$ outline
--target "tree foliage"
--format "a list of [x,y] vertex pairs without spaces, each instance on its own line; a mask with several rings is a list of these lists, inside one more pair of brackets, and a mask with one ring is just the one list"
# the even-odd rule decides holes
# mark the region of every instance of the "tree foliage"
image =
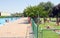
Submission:
[[19,13],[15,12],[17,13],[11,14],[11,16],[21,16],[19,17],[23,16],[23,13]]
[[41,2],[41,3],[35,6],[30,6],[25,9],[24,10],[23,14],[24,12],[24,16],[35,17],[37,17],[39,15],[41,17],[49,17],[49,12],[50,14],[51,10],[54,5],[50,2],[44,3],[46,2]]
[[54,11],[52,11],[53,17],[60,17],[60,4],[56,5],[58,6],[54,6],[52,10]]

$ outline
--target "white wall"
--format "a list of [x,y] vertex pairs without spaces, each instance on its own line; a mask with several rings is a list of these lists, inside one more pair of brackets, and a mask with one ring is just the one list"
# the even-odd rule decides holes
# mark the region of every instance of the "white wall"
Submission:
[[1,13],[1,16],[11,16],[11,14],[9,13]]

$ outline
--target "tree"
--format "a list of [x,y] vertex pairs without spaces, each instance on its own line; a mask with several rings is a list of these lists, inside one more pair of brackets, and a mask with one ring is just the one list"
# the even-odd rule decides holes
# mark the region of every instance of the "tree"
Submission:
[[44,17],[44,21],[45,23],[45,19],[47,16],[48,18],[52,10],[52,7],[55,5],[53,3],[49,2],[46,3],[42,2],[38,5],[38,6],[41,12],[42,7],[43,9],[41,13],[40,11],[40,16]]
[[[46,12],[42,14],[46,14],[43,16],[45,17],[49,17],[50,11],[51,13],[53,6],[54,8],[54,4],[48,1],[49,2],[44,3],[46,2],[41,2],[38,6],[40,10],[43,9],[40,7],[44,7],[43,10],[43,12]],[[40,8],[41,8],[42,9],[40,9]],[[48,16],[46,16],[46,15],[47,15]]]
[[53,17],[56,17],[56,21],[57,25],[59,25],[59,21],[60,13],[60,4],[56,5],[58,6],[53,7],[53,9],[52,13]]
[[23,12],[24,16],[28,16],[36,19],[38,16],[41,17],[43,17],[45,19],[47,17],[49,17],[49,13],[51,12],[51,8],[54,6],[51,5],[54,5],[50,2],[44,3],[46,2],[42,2],[38,5],[34,6],[30,6],[23,10],[25,11]]
[[33,18],[35,21],[37,19],[38,13],[37,14],[38,9],[37,6],[30,6],[26,8],[26,10],[25,8],[23,13],[25,17],[26,16]]

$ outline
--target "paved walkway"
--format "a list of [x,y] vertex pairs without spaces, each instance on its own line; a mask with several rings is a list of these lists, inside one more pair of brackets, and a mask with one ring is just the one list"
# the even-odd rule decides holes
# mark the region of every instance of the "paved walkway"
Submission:
[[29,37],[30,35],[29,34],[31,30],[32,32],[31,28],[31,24],[28,23],[28,18],[26,16],[25,18],[21,18],[13,22],[11,22],[7,23],[2,26],[0,26],[0,38],[3,38],[1,37],[6,38],[31,38]]

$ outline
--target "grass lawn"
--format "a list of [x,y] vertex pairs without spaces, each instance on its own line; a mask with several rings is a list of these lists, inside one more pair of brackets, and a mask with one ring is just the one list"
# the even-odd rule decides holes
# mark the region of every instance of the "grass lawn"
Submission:
[[45,24],[41,24],[40,23],[39,28],[45,29],[43,28],[47,28],[45,27],[48,26],[48,25],[52,27],[52,28],[59,29],[60,29],[60,26],[57,26],[56,23],[52,22],[48,23],[46,22]]
[[43,33],[41,34],[43,34],[43,38],[58,38],[59,37],[58,34],[51,30],[46,30],[48,31],[44,30],[43,29]]
[[[56,26],[55,24],[57,23],[53,22],[49,22],[51,23],[46,22],[45,24],[40,24],[39,26],[38,33],[39,31],[38,36],[40,38],[59,38],[59,35],[55,32],[52,30],[42,30],[41,32],[41,28],[44,29],[46,28],[46,26],[50,25],[51,27],[56,29],[60,29],[60,26]],[[55,18],[51,18],[53,20],[57,20]],[[42,20],[42,19],[41,18],[41,20]]]
[[[58,26],[57,27],[56,22],[49,22],[51,23],[45,22],[45,24],[41,24],[40,23],[39,28],[43,28],[43,29],[47,27],[45,26],[49,26],[48,25],[54,28],[59,29],[60,29],[60,26]],[[56,21],[56,18],[51,18],[51,21],[55,21],[54,20]],[[43,20],[43,18],[40,18],[40,20]]]
[[51,30],[44,30],[39,34],[39,38],[58,38],[60,36],[58,34]]

